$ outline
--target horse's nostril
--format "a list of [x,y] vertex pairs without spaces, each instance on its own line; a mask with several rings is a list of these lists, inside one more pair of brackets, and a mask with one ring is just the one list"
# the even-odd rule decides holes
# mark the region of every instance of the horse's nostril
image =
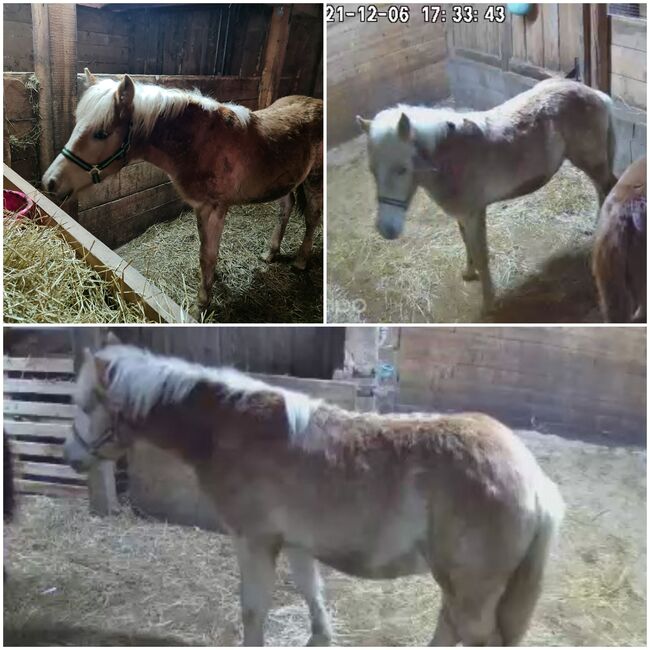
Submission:
[[56,190],[57,184],[55,180],[53,179],[52,179],[48,182],[47,186],[47,190],[50,192],[55,192]]

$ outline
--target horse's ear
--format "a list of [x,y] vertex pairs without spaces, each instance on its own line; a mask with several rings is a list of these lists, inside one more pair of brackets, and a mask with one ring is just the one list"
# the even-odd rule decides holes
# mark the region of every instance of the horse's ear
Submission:
[[85,77],[86,83],[87,86],[91,86],[95,84],[97,81],[96,77],[92,74],[90,70],[86,67],[84,70]]
[[397,128],[399,137],[405,141],[410,141],[412,138],[412,129],[410,121],[408,117],[405,113],[402,113]]
[[370,120],[365,119],[358,115],[357,114],[356,119],[357,123],[362,130],[366,133],[369,133],[372,121]]
[[450,132],[452,132],[456,130],[456,126],[454,122],[448,121],[447,124],[449,133]]
[[109,330],[107,335],[106,338],[106,344],[107,346],[114,345],[121,345],[121,341],[120,340],[112,330]]
[[135,92],[135,86],[133,81],[127,73],[122,79],[116,91],[116,97],[120,113],[130,113],[132,109]]

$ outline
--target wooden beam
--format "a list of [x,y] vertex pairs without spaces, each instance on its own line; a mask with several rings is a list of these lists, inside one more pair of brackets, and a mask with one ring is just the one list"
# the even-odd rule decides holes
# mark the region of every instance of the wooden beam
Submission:
[[264,64],[260,84],[258,104],[260,109],[267,107],[276,99],[287,47],[290,25],[290,19],[292,10],[291,5],[278,5],[273,8],[264,58]]
[[43,3],[32,3],[33,44],[34,58],[34,70],[39,86],[39,126],[40,130],[39,145],[39,155],[40,173],[43,173],[55,158],[55,147],[53,133],[53,113],[50,48],[49,9],[51,5]]
[[581,45],[582,59],[581,80],[587,85],[591,85],[591,23],[590,8],[588,4],[582,4],[582,18],[581,22],[582,26],[581,33]]
[[591,59],[591,74],[590,85],[595,88],[609,94],[610,90],[610,55],[609,18],[607,14],[607,4],[603,3],[593,3],[588,5],[590,9],[591,25],[591,37],[590,41]]

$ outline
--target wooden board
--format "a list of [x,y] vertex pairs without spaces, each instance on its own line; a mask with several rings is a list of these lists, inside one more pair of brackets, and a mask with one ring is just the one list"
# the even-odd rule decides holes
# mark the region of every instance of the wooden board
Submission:
[[72,395],[74,391],[75,386],[74,382],[66,381],[51,381],[43,379],[15,379],[5,377],[3,385],[4,394],[20,394],[22,393],[52,395]]
[[39,481],[24,479],[16,479],[15,484],[18,492],[30,494],[40,494],[49,496],[66,497],[88,497],[88,488],[84,485],[74,485],[59,483],[52,483],[44,481]]
[[66,357],[35,358],[33,357],[9,357],[5,356],[3,359],[3,368],[4,372],[18,371],[23,372],[63,373],[74,374],[74,367],[72,358]]
[[93,236],[71,217],[5,165],[4,170],[5,187],[10,187],[24,192],[41,208],[52,226],[57,226],[62,235],[78,254],[100,272],[113,276],[121,287],[125,300],[141,302],[149,319],[155,322],[182,323],[195,322],[193,318],[159,289],[104,244]]
[[[47,402],[27,401],[23,401],[4,399],[3,410],[5,416],[14,416],[27,418],[31,417],[50,418],[73,418],[75,414],[75,407],[71,404],[59,404]],[[9,422],[5,418],[5,423]]]
[[61,464],[42,462],[15,460],[13,469],[18,474],[27,475],[45,478],[56,478],[85,480],[85,475],[81,474],[77,472],[67,465]]
[[4,430],[8,435],[19,436],[27,436],[37,438],[56,438],[65,440],[71,432],[72,426],[71,422],[63,423],[24,420],[23,421],[4,419]]

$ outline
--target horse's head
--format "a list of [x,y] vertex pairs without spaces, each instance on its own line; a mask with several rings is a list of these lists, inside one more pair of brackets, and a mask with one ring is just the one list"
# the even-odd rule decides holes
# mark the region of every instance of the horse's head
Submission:
[[398,109],[389,109],[378,114],[374,120],[366,120],[357,115],[357,122],[368,135],[368,151],[370,168],[375,179],[377,189],[378,211],[376,226],[381,235],[388,239],[396,239],[402,232],[407,210],[416,188],[414,172],[414,133],[409,117]]
[[66,145],[46,171],[42,180],[43,187],[59,199],[78,192],[112,174],[116,173],[126,164],[130,141],[135,85],[129,76],[125,75],[120,82],[109,79],[99,81],[85,68],[87,88],[79,102],[76,113],[76,125]]
[[[87,348],[84,353],[84,360],[78,375],[75,396],[77,411],[71,432],[64,445],[64,460],[77,471],[85,471],[101,460],[116,460],[126,452],[127,444],[123,431],[117,429],[115,416],[111,411],[107,400],[108,370],[106,362],[94,355]],[[120,343],[110,334],[108,344]]]

